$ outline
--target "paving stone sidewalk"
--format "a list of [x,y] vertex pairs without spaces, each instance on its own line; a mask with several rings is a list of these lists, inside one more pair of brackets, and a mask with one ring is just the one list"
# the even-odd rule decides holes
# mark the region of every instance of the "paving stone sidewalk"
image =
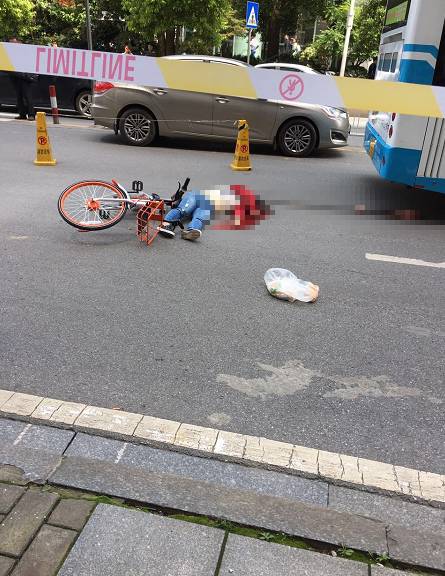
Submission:
[[[0,482],[0,576],[54,576],[57,572],[70,549],[97,503],[77,498],[61,498],[59,494],[44,487],[26,486]],[[18,474],[14,479],[8,474],[8,481],[25,484]],[[0,468],[0,476],[5,477],[7,470]]]
[[68,492],[50,486],[30,487],[0,482],[0,576],[116,576],[219,576],[231,574],[245,576],[408,576],[416,574],[377,566],[293,546],[275,544],[262,540],[232,533],[229,529],[203,525],[192,518],[190,522],[145,511],[108,504],[98,503],[101,498],[74,491]]
[[[0,419],[0,576],[152,576],[189,576],[234,574],[248,576],[419,576],[424,566],[429,567],[428,574],[445,574],[445,510],[270,471],[251,468],[60,429]],[[376,561],[384,562],[387,568],[375,565]]]

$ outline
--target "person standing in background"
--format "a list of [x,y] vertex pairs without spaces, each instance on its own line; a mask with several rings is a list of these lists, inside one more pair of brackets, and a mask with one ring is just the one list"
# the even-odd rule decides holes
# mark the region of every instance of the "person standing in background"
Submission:
[[[15,89],[17,100],[17,110],[19,115],[15,119],[22,120],[26,120],[35,121],[35,112],[33,102],[33,97],[32,93],[33,89],[33,84],[37,81],[38,76],[34,74],[21,73],[17,72],[11,72],[11,80]],[[16,37],[10,39],[10,43],[22,43]]]
[[372,62],[368,69],[367,78],[370,79],[374,79],[375,77],[377,66],[377,57],[374,57]]

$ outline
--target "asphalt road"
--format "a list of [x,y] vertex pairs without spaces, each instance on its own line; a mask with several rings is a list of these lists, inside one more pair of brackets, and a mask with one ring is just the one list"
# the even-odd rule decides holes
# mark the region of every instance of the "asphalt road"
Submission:
[[[444,413],[445,270],[366,260],[366,252],[444,262],[445,196],[414,192],[379,180],[356,138],[346,150],[322,152],[310,159],[296,160],[279,157],[266,147],[254,148],[252,173],[233,173],[229,167],[234,146],[165,141],[148,150],[122,146],[108,130],[93,128],[51,128],[57,167],[34,167],[34,126],[30,123],[0,122],[0,195],[1,311],[0,388],[130,410],[166,418],[256,435],[437,472],[445,473]],[[57,197],[68,184],[85,178],[116,179],[127,185],[134,179],[144,180],[146,189],[169,195],[176,189],[176,181],[190,175],[195,188],[224,183],[244,183],[275,204],[276,214],[251,232],[207,232],[197,244],[159,238],[148,248],[136,240],[134,215],[106,232],[81,234],[63,222],[57,212]],[[264,271],[278,265],[320,285],[320,298],[316,304],[289,304],[268,295],[263,280]],[[416,208],[422,219],[415,223],[353,214],[357,203],[377,213]]]

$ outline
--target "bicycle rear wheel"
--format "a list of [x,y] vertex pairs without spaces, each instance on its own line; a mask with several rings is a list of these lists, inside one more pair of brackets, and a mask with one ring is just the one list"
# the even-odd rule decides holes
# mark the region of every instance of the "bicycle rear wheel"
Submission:
[[120,189],[113,185],[103,181],[88,180],[73,184],[64,190],[59,198],[58,205],[58,209],[61,216],[67,223],[76,228],[82,230],[103,230],[117,224],[123,217],[127,209],[127,204],[118,200],[125,200],[126,196]]

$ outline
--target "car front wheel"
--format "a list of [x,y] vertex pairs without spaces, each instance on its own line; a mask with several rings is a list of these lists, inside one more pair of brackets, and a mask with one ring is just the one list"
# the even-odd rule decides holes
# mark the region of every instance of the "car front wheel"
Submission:
[[284,124],[281,128],[278,134],[278,146],[282,154],[295,157],[307,157],[314,151],[317,141],[317,136],[315,128],[309,121],[302,119],[292,119]]
[[140,108],[130,108],[122,115],[119,121],[119,130],[121,138],[126,144],[136,146],[148,146],[156,139],[156,128],[154,119],[147,110]]

